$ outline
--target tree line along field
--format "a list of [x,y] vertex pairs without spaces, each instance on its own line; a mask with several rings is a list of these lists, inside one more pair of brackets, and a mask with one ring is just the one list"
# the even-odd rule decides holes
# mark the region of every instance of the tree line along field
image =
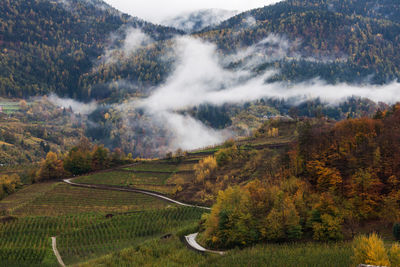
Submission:
[[[195,224],[200,218],[204,211],[198,209],[177,207],[173,205],[151,197],[134,193],[98,190],[74,187],[61,183],[54,182],[31,185],[0,201],[1,214],[0,221],[0,266],[57,266],[56,259],[51,248],[51,236],[57,236],[57,245],[64,262],[69,265],[87,260],[131,246],[136,245],[150,238],[158,238],[167,233],[172,233],[187,225]],[[107,219],[105,215],[110,213],[114,216]]]

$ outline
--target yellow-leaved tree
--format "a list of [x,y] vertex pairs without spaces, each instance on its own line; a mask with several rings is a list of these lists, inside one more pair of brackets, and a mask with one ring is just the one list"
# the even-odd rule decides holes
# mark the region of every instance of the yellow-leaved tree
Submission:
[[201,193],[198,197],[202,199],[203,200],[207,199],[206,192],[208,190],[210,190],[210,183],[207,183],[207,180],[211,179],[213,177],[218,165],[217,164],[216,158],[213,156],[209,156],[199,161],[199,163],[194,166],[196,181],[195,179],[195,183],[200,184],[202,185],[202,189]]
[[398,243],[394,243],[391,247],[389,251],[389,256],[391,264],[392,267],[400,267],[400,245]]
[[390,263],[389,258],[384,246],[384,243],[380,237],[375,233],[373,233],[368,236],[363,235],[356,237],[353,242],[353,249],[354,253],[353,257],[353,261],[355,265],[364,264],[370,265],[385,266],[391,266]]
[[22,185],[20,179],[20,178],[17,174],[13,174],[11,175],[0,175],[0,199],[1,199],[7,195],[15,192],[16,188]]
[[56,179],[60,179],[64,177],[65,173],[62,160],[58,159],[58,157],[56,153],[50,151],[47,155],[45,160],[41,161],[40,168],[37,174],[37,181],[42,181]]

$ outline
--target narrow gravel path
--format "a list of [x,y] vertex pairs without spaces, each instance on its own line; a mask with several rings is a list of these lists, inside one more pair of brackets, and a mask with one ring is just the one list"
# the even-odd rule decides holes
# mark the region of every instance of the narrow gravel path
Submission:
[[56,237],[51,237],[52,241],[52,248],[55,255],[57,259],[59,264],[64,267],[65,267],[65,265],[57,249],[56,241]]
[[206,252],[218,254],[223,255],[226,253],[222,251],[219,251],[209,250],[203,247],[199,244],[197,243],[196,239],[198,235],[198,233],[195,233],[185,236],[185,239],[189,246],[196,250],[200,252]]
[[211,208],[207,207],[188,204],[177,201],[160,194],[154,192],[143,190],[130,188],[126,188],[116,187],[105,185],[85,184],[81,184],[72,182],[73,178],[69,179],[65,179],[63,180],[64,182],[73,186],[88,188],[107,190],[117,191],[130,192],[144,194],[158,198],[178,205],[183,206],[190,207],[194,207],[207,210],[211,210]]

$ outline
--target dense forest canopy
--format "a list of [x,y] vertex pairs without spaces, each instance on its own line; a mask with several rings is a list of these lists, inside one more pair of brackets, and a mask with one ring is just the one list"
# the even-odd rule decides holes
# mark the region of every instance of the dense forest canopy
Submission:
[[79,86],[83,75],[92,69],[95,59],[100,56],[107,45],[110,34],[118,31],[122,26],[127,27],[138,28],[156,40],[167,39],[182,32],[175,29],[151,24],[136,18],[131,17],[108,6],[103,1],[83,1],[75,0],[60,2],[42,0],[14,1],[5,0],[0,2],[0,58],[1,62],[0,95],[4,96],[23,97],[46,94],[53,92],[63,96],[86,100],[91,97],[87,87]]
[[[357,13],[348,8],[335,9],[335,4],[340,3],[344,6],[348,5],[365,7],[373,1],[285,1],[280,3],[240,14],[222,23],[214,28],[208,28],[198,34],[206,39],[217,43],[220,48],[227,51],[232,51],[242,47],[249,46],[261,41],[270,33],[280,34],[287,37],[293,42],[288,55],[279,65],[282,69],[279,80],[306,79],[313,77],[323,77],[334,83],[341,81],[348,82],[356,82],[368,75],[373,75],[372,83],[383,83],[388,82],[399,77],[399,59],[397,54],[400,28],[398,22],[385,19],[378,15],[373,19],[369,13]],[[299,55],[303,61],[292,60]],[[314,61],[308,62],[307,58],[314,58]],[[391,9],[394,13],[399,7]],[[389,10],[390,4],[384,6]],[[310,67],[311,71],[304,73]],[[294,67],[289,69],[286,65]]]
[[374,225],[390,226],[399,220],[399,156],[400,148],[398,128],[400,124],[400,113],[399,104],[386,111],[376,113],[375,118],[350,119],[335,123],[324,120],[283,121],[275,120],[267,123],[255,134],[259,138],[263,136],[283,136],[297,132],[298,136],[295,142],[284,151],[278,152],[267,149],[247,152],[232,143],[230,148],[221,149],[212,157],[202,160],[195,168],[199,184],[197,196],[204,196],[204,200],[217,195],[217,200],[210,215],[205,216],[203,239],[208,245],[216,247],[227,247],[244,246],[262,241],[284,241],[304,238],[324,241],[351,238],[365,227],[378,229]]
[[[111,98],[115,100],[126,92],[146,94],[150,87],[163,83],[173,69],[172,59],[165,60],[170,54],[173,44],[163,41],[184,33],[172,28],[155,25],[121,13],[100,1],[86,1],[72,0],[64,2],[58,2],[43,0],[13,1],[5,0],[0,3],[0,58],[1,62],[0,81],[0,96],[25,97],[53,92],[60,95],[82,100]],[[240,14],[214,27],[207,28],[194,35],[218,45],[222,53],[233,53],[239,49],[257,44],[272,33],[289,38],[290,48],[286,56],[278,61],[254,67],[256,72],[271,67],[282,70],[269,81],[300,81],[321,76],[330,83],[345,82],[363,82],[367,76],[371,82],[380,84],[389,82],[399,77],[400,58],[398,54],[400,39],[399,8],[395,0],[375,1],[362,0],[354,1],[331,1],[317,0],[299,1],[290,0]],[[144,48],[129,56],[117,56],[118,64],[108,64],[98,60],[111,46],[121,44],[130,28],[139,29],[151,38],[155,43]]]

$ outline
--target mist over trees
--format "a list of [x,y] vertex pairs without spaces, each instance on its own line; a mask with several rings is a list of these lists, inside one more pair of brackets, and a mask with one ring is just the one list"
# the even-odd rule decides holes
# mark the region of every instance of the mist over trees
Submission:
[[[93,2],[83,2],[74,0],[63,2],[54,2],[43,0],[13,1],[5,0],[0,3],[0,15],[2,19],[0,26],[2,34],[0,38],[1,56],[1,68],[0,91],[1,96],[25,97],[53,93],[63,96],[84,100],[92,99],[90,88],[81,85],[81,81],[90,70],[94,67],[93,63],[102,53],[108,42],[111,33],[116,33],[122,26],[127,27],[140,28],[156,40],[167,39],[181,32],[171,28],[154,25],[121,13],[101,1]],[[121,35],[127,34],[122,30]]]
[[[71,0],[69,5],[44,0],[38,1],[6,1],[1,2],[1,15],[3,19],[0,25],[3,33],[0,40],[2,69],[0,83],[0,96],[24,97],[47,94],[53,92],[59,95],[87,101],[93,99],[118,98],[125,94],[146,93],[149,87],[162,83],[173,69],[171,59],[167,59],[172,43],[163,41],[184,33],[176,29],[154,25],[121,13],[101,2],[82,2]],[[356,1],[332,1],[328,4],[324,1],[286,1],[273,5],[240,14],[214,27],[210,27],[195,35],[207,41],[217,44],[223,53],[231,53],[240,48],[248,47],[259,42],[272,33],[285,36],[291,41],[290,50],[284,59],[261,66],[255,66],[258,70],[272,66],[282,70],[271,80],[298,81],[321,77],[330,83],[345,82],[358,83],[370,76],[370,82],[380,84],[389,82],[399,77],[399,59],[398,50],[400,31],[398,24],[399,10],[395,2],[389,0],[382,2],[360,0]],[[127,55],[119,52],[113,55],[118,60],[118,64],[108,64],[102,60],[103,54],[112,49],[122,47],[129,28],[138,29],[153,39],[155,43],[144,47],[132,55]]]

